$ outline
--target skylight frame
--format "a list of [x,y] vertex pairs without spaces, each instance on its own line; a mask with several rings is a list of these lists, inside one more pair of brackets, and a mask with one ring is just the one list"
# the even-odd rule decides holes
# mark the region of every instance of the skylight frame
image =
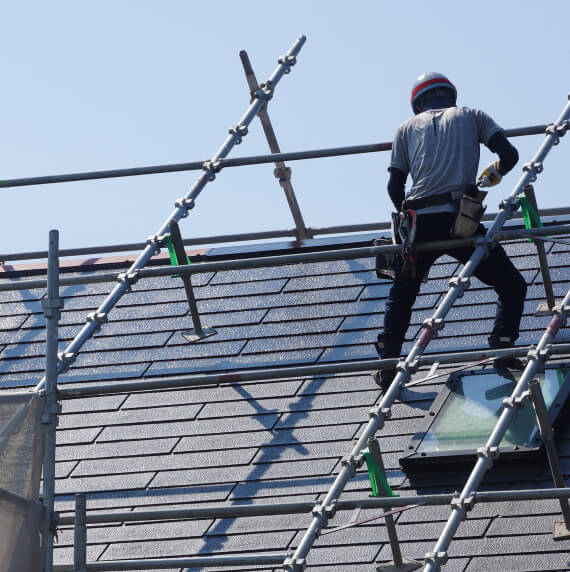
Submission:
[[[452,465],[459,466],[470,464],[476,459],[477,448],[485,445],[486,438],[482,438],[477,447],[469,447],[440,451],[418,451],[451,396],[456,385],[462,378],[470,376],[494,375],[501,375],[504,371],[493,369],[467,370],[451,374],[428,410],[417,431],[412,437],[399,461],[404,470],[409,470],[431,468],[438,470]],[[528,444],[508,446],[501,443],[499,460],[527,462],[544,452],[544,447],[536,425]],[[564,370],[564,379],[552,402],[548,407],[548,417],[551,424],[555,425],[562,411],[569,406],[570,386],[570,362],[559,362],[545,366],[545,370]],[[532,407],[531,403],[527,403],[527,407]]]

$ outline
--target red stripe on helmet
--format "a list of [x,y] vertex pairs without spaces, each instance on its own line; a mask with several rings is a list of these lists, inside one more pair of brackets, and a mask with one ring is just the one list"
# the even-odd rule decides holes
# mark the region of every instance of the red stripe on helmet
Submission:
[[435,84],[444,84],[449,85],[453,90],[455,87],[448,79],[441,77],[435,78],[424,82],[419,85],[413,89],[411,96],[412,103],[417,93],[429,86]]

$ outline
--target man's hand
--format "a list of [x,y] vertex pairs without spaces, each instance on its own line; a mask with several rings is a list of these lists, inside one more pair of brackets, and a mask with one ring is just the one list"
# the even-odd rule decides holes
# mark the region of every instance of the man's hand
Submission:
[[495,186],[495,185],[499,184],[502,179],[502,175],[499,173],[499,160],[496,160],[484,169],[477,179],[477,185],[482,188]]

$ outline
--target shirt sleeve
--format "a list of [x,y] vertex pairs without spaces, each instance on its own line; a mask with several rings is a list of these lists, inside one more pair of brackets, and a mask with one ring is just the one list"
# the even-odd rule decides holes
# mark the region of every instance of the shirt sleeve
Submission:
[[410,172],[407,144],[405,136],[405,131],[401,125],[397,131],[393,141],[390,164],[390,168],[394,168],[397,169],[406,175]]
[[475,118],[477,126],[479,141],[479,143],[488,144],[489,140],[495,133],[504,131],[489,115],[482,111],[474,110]]

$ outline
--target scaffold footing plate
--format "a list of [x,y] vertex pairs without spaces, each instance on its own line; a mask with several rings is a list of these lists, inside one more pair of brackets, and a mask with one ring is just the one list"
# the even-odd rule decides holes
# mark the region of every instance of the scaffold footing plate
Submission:
[[203,328],[199,335],[196,330],[192,329],[182,332],[181,335],[190,343],[194,343],[200,340],[211,336],[216,334],[218,332],[212,328]]
[[371,570],[379,572],[406,572],[416,570],[422,567],[424,565],[418,561],[411,559],[403,557],[402,559],[403,561],[401,565],[397,565],[393,562],[389,562],[376,567]]
[[534,316],[538,317],[547,316],[552,316],[554,313],[553,308],[549,308],[548,304],[545,302],[539,304],[534,314]]
[[554,523],[553,540],[564,540],[570,538],[570,531],[568,530],[564,521],[556,522]]

